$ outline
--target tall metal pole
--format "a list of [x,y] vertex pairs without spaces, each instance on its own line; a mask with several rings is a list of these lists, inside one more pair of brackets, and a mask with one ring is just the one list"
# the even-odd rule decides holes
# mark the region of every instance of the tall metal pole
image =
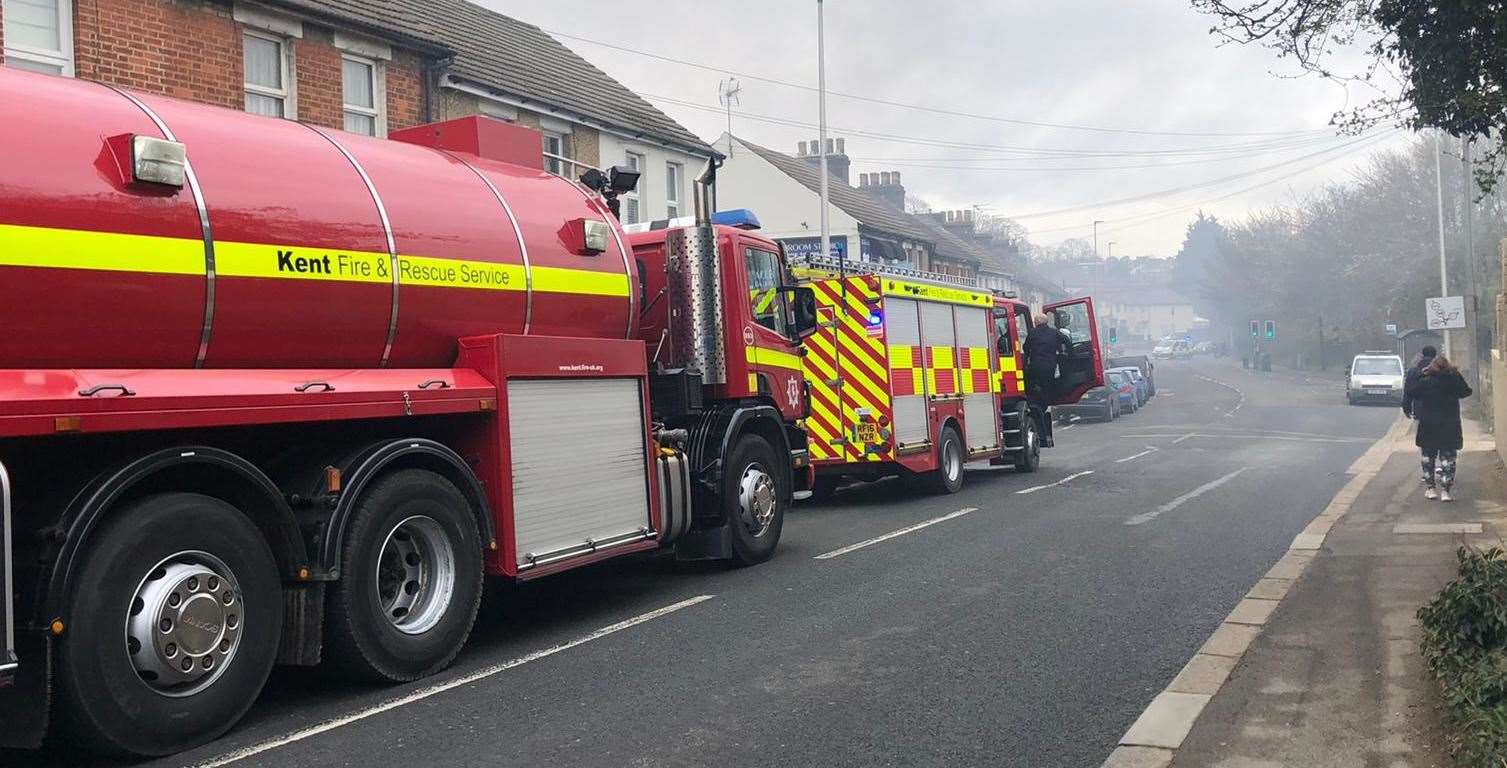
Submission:
[[[818,52],[819,150],[820,180],[820,215],[821,253],[823,258],[830,258],[830,238],[828,205],[829,195],[829,175],[827,159],[827,132],[824,45],[824,0],[817,0],[818,32]],[[845,253],[839,255],[839,274],[845,274]]]
[[1486,345],[1482,343],[1480,331],[1482,327],[1479,300],[1479,263],[1476,256],[1474,240],[1474,224],[1475,190],[1473,178],[1471,137],[1461,136],[1462,182],[1462,208],[1466,242],[1467,314],[1467,329],[1472,359],[1470,374],[1472,383],[1479,385],[1480,375],[1489,365]]
[[1104,221],[1095,219],[1092,223],[1093,227],[1093,238],[1094,258],[1097,259],[1099,255],[1098,244],[1097,226]]
[[[1445,224],[1442,191],[1442,153],[1440,136],[1436,132],[1435,139],[1436,165],[1436,198],[1438,229],[1439,262],[1441,285],[1441,297],[1449,295],[1445,246]],[[1454,356],[1451,346],[1451,333],[1449,329],[1443,329],[1443,336],[1444,355],[1452,360]]]

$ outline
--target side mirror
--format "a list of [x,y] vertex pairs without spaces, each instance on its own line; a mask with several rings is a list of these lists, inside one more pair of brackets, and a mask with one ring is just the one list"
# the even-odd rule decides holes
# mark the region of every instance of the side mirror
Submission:
[[787,305],[791,308],[793,315],[793,330],[795,339],[803,340],[813,334],[818,329],[817,303],[814,291],[809,287],[801,287],[783,288]]

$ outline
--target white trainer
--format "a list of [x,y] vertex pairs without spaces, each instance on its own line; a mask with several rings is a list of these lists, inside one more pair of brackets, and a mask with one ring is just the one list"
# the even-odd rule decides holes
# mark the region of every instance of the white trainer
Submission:
[[1445,490],[1440,493],[1440,501],[1445,502],[1452,502],[1453,498],[1451,494],[1448,490]]
[[1434,487],[1430,487],[1425,490],[1424,498],[1428,500],[1434,500],[1438,498],[1438,494]]

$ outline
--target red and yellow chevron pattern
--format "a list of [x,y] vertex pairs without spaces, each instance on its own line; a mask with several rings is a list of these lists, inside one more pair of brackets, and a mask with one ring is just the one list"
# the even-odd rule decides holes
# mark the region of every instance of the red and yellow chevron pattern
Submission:
[[843,279],[816,280],[810,284],[817,297],[819,328],[806,342],[805,375],[811,389],[811,416],[806,421],[812,460],[844,463],[891,460],[892,414],[890,396],[890,373],[882,326],[870,326],[869,318],[882,309],[878,280],[872,276],[856,276]]

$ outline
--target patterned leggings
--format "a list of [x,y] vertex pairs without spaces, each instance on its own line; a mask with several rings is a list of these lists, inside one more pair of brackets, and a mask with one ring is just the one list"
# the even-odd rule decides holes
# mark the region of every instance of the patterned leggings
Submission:
[[1436,481],[1436,471],[1438,485],[1444,490],[1450,490],[1455,478],[1457,451],[1453,450],[1438,450],[1432,451],[1424,450],[1422,456],[1421,466],[1424,484],[1431,488],[1435,487]]

